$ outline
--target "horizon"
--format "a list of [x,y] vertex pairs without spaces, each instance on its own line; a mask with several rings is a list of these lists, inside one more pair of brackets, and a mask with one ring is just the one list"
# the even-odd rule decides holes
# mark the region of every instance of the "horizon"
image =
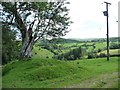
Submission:
[[[92,38],[93,37],[89,38],[68,38],[62,37],[60,38],[69,39],[103,39],[108,37],[100,37]],[[120,38],[120,36],[115,36],[113,37],[109,37],[110,38]]]

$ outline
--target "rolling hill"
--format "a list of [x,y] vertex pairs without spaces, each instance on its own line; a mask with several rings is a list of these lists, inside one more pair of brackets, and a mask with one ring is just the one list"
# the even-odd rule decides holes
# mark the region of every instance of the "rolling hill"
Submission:
[[[3,84],[2,82],[3,88],[63,88],[67,87],[71,88],[74,87],[78,87],[80,88],[84,86],[84,88],[100,88],[104,87],[109,88],[117,88],[118,86],[118,81],[117,83],[118,77],[118,60],[119,62],[118,57],[112,57],[109,62],[105,60],[107,59],[106,58],[102,58],[85,60],[67,61],[63,61],[50,59],[40,59],[38,58],[26,61],[16,61],[8,64],[3,67]],[[94,83],[95,81],[95,84],[92,84],[88,85],[90,81],[94,81],[90,83]],[[105,78],[107,79],[102,79]],[[80,85],[82,84],[83,86]],[[85,83],[86,82],[88,83]]]

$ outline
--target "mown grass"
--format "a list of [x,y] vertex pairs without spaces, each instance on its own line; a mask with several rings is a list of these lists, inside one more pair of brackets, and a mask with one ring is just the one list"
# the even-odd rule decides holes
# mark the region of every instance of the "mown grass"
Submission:
[[[110,55],[116,55],[120,54],[119,51],[120,53],[120,49],[110,49],[109,51]],[[98,54],[103,53],[107,54],[107,50],[105,50],[101,52]]]
[[[110,61],[106,61],[106,58],[102,58],[85,60],[67,61],[63,61],[50,59],[45,59],[33,58],[32,60],[26,61],[16,61],[12,63],[8,64],[3,67],[3,88],[60,88],[73,85],[74,84],[81,83],[85,80],[87,80],[91,78],[94,78],[102,74],[108,74],[116,72],[118,72],[118,57],[114,57],[110,58]],[[114,82],[110,84],[115,84],[117,87],[117,83]]]

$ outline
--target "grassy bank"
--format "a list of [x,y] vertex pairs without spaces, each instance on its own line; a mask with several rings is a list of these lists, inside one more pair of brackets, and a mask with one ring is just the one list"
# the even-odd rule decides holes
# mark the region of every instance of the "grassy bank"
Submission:
[[[85,60],[67,61],[54,60],[50,59],[39,59],[35,58],[29,61],[18,61],[8,64],[7,65],[3,67],[3,88],[24,88],[55,88],[70,87],[74,87],[76,84],[78,88],[79,86],[80,88],[80,82],[81,84],[85,82],[87,81],[85,80],[89,80],[91,79],[97,81],[102,79],[103,77],[103,75],[105,75],[104,78],[109,78],[107,77],[111,75],[111,78],[115,78],[118,79],[116,74],[112,76],[111,74],[116,73],[118,73],[118,57],[112,57],[111,56],[110,61],[106,61],[106,58],[102,58]],[[114,88],[118,86],[118,82],[111,82],[110,85],[108,84],[109,85],[106,84],[110,82],[108,81],[104,81],[106,82],[102,82],[102,85],[98,83],[98,85],[93,85],[89,87],[104,87],[104,85],[108,85],[106,87],[114,87]],[[84,86],[87,87],[89,86]]]

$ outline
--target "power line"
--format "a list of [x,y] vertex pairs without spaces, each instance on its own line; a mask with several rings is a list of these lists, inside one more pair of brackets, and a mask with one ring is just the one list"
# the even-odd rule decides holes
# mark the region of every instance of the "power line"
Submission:
[[111,13],[111,14],[115,20],[117,23],[118,21],[118,20],[113,13],[110,7],[109,9]]

